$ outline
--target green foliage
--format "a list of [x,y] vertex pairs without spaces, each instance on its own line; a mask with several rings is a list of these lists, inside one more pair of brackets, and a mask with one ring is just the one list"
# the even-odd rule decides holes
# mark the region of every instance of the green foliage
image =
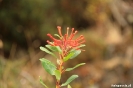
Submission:
[[44,51],[49,54],[57,58],[57,56],[53,53],[49,51],[49,50],[44,47],[40,47],[40,50]]
[[42,64],[42,65],[47,72],[52,75],[55,75],[56,66],[50,61],[46,59],[43,58],[41,59],[40,60]]
[[61,54],[62,51],[59,46],[56,46],[46,45],[47,49],[48,48],[52,51],[56,52],[60,52]]
[[72,68],[68,68],[64,71],[70,71],[80,66],[85,65],[85,63],[81,63],[79,64],[78,64]]
[[62,59],[65,61],[66,61],[70,59],[72,59],[79,55],[81,52],[81,50],[74,50],[70,52],[67,56]]
[[[61,78],[61,74],[60,70],[55,69],[57,68],[53,63],[46,59],[43,58],[41,59],[40,60],[44,68],[49,74],[54,75],[55,75],[56,79],[56,80],[60,80]],[[46,47],[40,47],[41,50],[46,52],[47,53],[52,55],[55,56],[55,54],[54,54],[50,51],[56,52],[54,51],[59,52],[60,52],[61,55],[62,51],[59,46],[55,46],[47,45],[45,46],[49,49],[44,48]],[[78,50],[72,49],[67,56],[63,58],[63,61],[67,61],[67,60],[75,58],[75,57],[81,53],[81,50]],[[76,78],[79,76],[77,75],[72,75],[71,77],[67,79],[67,81],[60,86],[67,86],[68,85],[68,88],[70,88],[72,87],[68,84],[70,83]],[[81,63],[77,65],[72,68],[68,68],[64,71],[70,71],[80,66],[85,64],[86,63]],[[41,84],[45,86],[46,88],[47,86],[42,82],[41,78],[40,80]],[[61,65],[60,64],[60,60],[57,59],[57,64]],[[84,45],[80,46],[78,47],[81,47],[86,46]],[[50,49],[52,51],[47,50]]]
[[65,61],[69,60],[75,53],[73,52],[71,53],[70,53],[65,57],[62,59]]
[[55,76],[57,80],[60,80],[61,76],[61,74],[59,70],[55,70]]
[[73,59],[81,53],[81,50],[75,50],[75,49],[69,52],[74,54],[69,58],[72,59]]
[[61,85],[61,86],[65,86],[69,84],[71,82],[79,76],[77,75],[72,75],[72,76],[68,78],[66,82]]

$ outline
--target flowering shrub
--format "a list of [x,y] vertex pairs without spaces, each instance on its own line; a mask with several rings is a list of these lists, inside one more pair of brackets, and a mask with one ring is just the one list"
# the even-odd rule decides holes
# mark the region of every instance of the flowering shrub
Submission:
[[[71,88],[70,83],[71,82],[76,78],[79,76],[77,75],[73,75],[66,80],[66,82],[61,84],[60,82],[61,76],[64,72],[73,70],[74,69],[80,66],[85,64],[86,63],[81,63],[71,68],[64,68],[64,63],[70,59],[74,59],[75,57],[81,53],[81,51],[85,51],[80,48],[86,46],[83,44],[85,41],[83,34],[82,36],[81,34],[78,38],[74,39],[73,38],[77,32],[78,31],[74,31],[74,28],[72,28],[70,36],[69,35],[69,28],[67,28],[67,33],[63,36],[61,32],[61,28],[62,27],[58,26],[57,27],[59,34],[60,35],[56,34],[53,36],[57,36],[59,39],[54,38],[51,34],[48,33],[47,36],[48,36],[54,41],[50,42],[48,39],[47,42],[48,44],[44,47],[40,47],[41,50],[44,51],[49,54],[53,56],[57,59],[57,66],[55,65],[50,61],[44,58],[41,58],[40,60],[42,64],[42,65],[44,68],[50,75],[55,76],[56,82],[56,88],[60,88],[64,86],[67,86],[67,88]],[[40,79],[40,83],[46,87],[47,88],[48,88],[43,82],[41,78]],[[54,52],[58,52],[58,56],[54,54]]]

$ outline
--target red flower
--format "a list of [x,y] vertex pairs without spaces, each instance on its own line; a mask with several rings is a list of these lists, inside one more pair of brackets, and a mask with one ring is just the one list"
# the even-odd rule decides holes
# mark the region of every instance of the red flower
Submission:
[[54,38],[51,34],[47,34],[53,41],[54,42],[49,42],[51,41],[47,40],[48,44],[52,45],[53,46],[58,46],[63,50],[68,50],[72,48],[76,48],[81,45],[81,44],[85,42],[84,36],[82,35],[81,34],[78,38],[74,39],[73,38],[77,32],[76,30],[75,32],[73,27],[70,35],[71,36],[67,36],[69,35],[69,29],[67,26],[67,33],[63,36],[61,32],[61,28],[62,27],[58,26],[57,27],[60,37],[60,39],[58,39]]

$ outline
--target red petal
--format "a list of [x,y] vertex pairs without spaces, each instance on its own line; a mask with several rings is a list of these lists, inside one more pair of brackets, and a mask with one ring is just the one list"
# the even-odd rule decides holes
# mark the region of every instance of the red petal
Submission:
[[61,37],[63,37],[61,31],[61,27],[59,26],[57,26],[58,31]]
[[51,34],[47,34],[47,36],[48,36],[55,41],[58,40],[54,38]]

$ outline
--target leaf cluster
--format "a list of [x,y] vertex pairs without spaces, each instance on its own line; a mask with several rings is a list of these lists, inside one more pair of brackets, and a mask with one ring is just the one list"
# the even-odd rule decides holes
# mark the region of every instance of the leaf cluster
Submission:
[[[61,72],[59,71],[57,66],[56,66],[50,61],[44,58],[41,58],[40,60],[42,64],[43,67],[46,71],[47,72],[51,75],[55,76],[56,80],[58,80],[58,82],[61,78]],[[57,53],[62,54],[62,51],[60,47],[58,46],[45,45],[45,47],[42,47],[41,45],[40,50],[41,50],[51,55],[57,59],[57,63],[59,59],[59,57],[58,57],[53,53],[55,52],[59,52]],[[73,59],[81,53],[81,50],[71,49],[73,50],[69,50],[71,51],[64,57],[63,58],[64,63],[65,62],[69,60],[69,59]],[[78,75],[73,75],[67,79],[66,82],[61,84],[61,87],[66,86],[69,88],[71,88],[71,86],[69,85],[72,81],[78,77]],[[86,63],[81,63],[71,68],[67,68],[63,71],[71,71],[80,66],[85,64]],[[40,80],[41,84],[45,86],[47,88],[48,88],[42,81],[41,77]],[[83,47],[84,45],[80,46],[78,47]]]

